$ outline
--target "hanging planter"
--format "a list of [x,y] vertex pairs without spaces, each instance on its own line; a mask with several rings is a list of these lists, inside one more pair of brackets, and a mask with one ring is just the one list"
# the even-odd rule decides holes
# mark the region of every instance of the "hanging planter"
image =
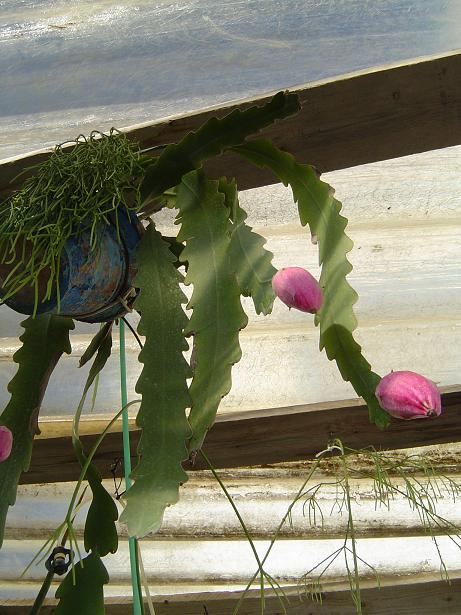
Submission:
[[[125,458],[130,460],[127,407],[139,404],[136,422],[141,431],[136,469],[126,479],[125,506],[121,517],[132,540],[160,529],[165,509],[178,501],[181,486],[188,480],[182,464],[200,454],[216,475],[201,446],[213,424],[222,398],[230,392],[232,368],[242,356],[238,335],[248,322],[240,297],[251,297],[257,314],[270,314],[276,293],[288,307],[315,314],[314,322],[320,328],[320,346],[367,405],[371,421],[383,428],[389,424],[389,411],[403,415],[401,403],[414,393],[414,381],[400,383],[397,402],[380,406],[376,393],[380,378],[371,368],[353,334],[357,324],[353,308],[358,296],[346,280],[352,268],[347,256],[353,245],[346,233],[346,221],[331,188],[320,180],[316,171],[265,140],[248,141],[248,137],[276,121],[297,112],[300,103],[295,95],[281,92],[263,106],[237,110],[220,119],[213,118],[177,144],[166,147],[156,159],[144,157],[138,146],[116,131],[77,141],[70,153],[59,148],[0,210],[0,294],[3,302],[19,312],[32,315],[23,323],[22,346],[14,356],[19,369],[8,387],[12,398],[0,418],[7,442],[0,468],[0,547],[7,507],[14,504],[20,473],[28,468],[40,405],[49,377],[61,355],[71,351],[69,333],[74,327],[73,320],[108,323],[99,329],[81,358],[80,365],[93,360],[73,422],[72,446],[82,469],[64,520],[35,558],[48,556],[63,535],[68,536],[70,550],[80,553],[73,525],[81,483],[88,481],[92,499],[85,523],[83,542],[87,556],[75,564],[58,591],[57,615],[75,612],[88,615],[104,611],[102,587],[109,577],[100,558],[117,550],[117,508],[92,460],[106,433],[123,413],[125,420]],[[317,240],[322,270],[319,282],[301,268],[275,269],[263,238],[248,226],[234,179],[208,179],[201,168],[204,161],[218,155],[229,149],[259,167],[269,168],[280,182],[291,186],[301,222]],[[111,419],[89,452],[79,438],[79,421],[90,389],[97,395],[97,378],[112,352],[112,322],[132,307],[139,313],[138,333],[128,324],[141,348],[138,360],[143,366],[135,388],[138,398],[128,401],[122,392],[123,408]],[[167,204],[177,211],[178,236],[164,238],[151,218],[145,232],[137,215],[147,220]],[[124,322],[120,325],[121,389],[125,392]],[[439,394],[433,390],[424,417],[440,411]],[[337,451],[345,458],[347,451],[337,439],[318,455]],[[344,464],[343,486],[346,500],[350,501],[348,470]],[[193,336],[193,354],[189,363],[185,353]],[[350,586],[361,614],[357,584]],[[183,291],[183,284],[194,287],[189,301]],[[354,558],[357,562],[353,529],[349,524]],[[134,573],[134,596],[140,592]],[[77,603],[85,595],[89,608]],[[136,556],[132,555],[133,570],[137,570]]]
[[102,322],[112,320],[129,310],[134,297],[133,280],[136,272],[135,253],[143,230],[136,214],[139,203],[138,183],[143,171],[142,160],[137,145],[114,129],[107,135],[95,132],[88,138],[78,137],[70,151],[58,146],[53,154],[24,184],[21,190],[4,203],[0,212],[0,298],[12,309],[25,314],[57,314],[89,322]]
[[[100,228],[96,231],[97,241],[93,248],[90,228],[66,240],[60,256],[59,271],[58,296],[54,293],[50,299],[41,302],[44,292],[44,283],[39,284],[39,301],[37,305],[34,287],[27,285],[5,301],[6,305],[18,312],[30,315],[34,313],[41,314],[48,313],[71,317],[77,320],[93,323],[110,321],[121,316],[130,310],[136,294],[133,284],[136,271],[136,249],[143,232],[143,228],[136,214],[121,208],[112,216],[109,224],[100,224]],[[11,271],[14,264],[2,268],[0,275],[1,284]],[[0,296],[5,296],[5,291],[0,288]]]

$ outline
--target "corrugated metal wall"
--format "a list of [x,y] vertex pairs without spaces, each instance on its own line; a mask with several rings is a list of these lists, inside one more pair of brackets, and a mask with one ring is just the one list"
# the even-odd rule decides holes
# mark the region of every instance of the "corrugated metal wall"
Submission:
[[[459,341],[461,337],[461,267],[459,253],[461,147],[327,174],[324,179],[333,185],[350,221],[349,232],[356,245],[350,256],[354,269],[349,279],[361,296],[356,309],[360,325],[358,336],[373,367],[382,374],[399,369],[410,369],[421,372],[443,386],[460,383]],[[196,473],[184,489],[181,503],[167,512],[163,532],[142,542],[143,557],[152,592],[161,594],[235,589],[241,587],[256,569],[252,553],[227,502],[208,473]],[[242,335],[243,360],[235,367],[232,392],[223,401],[221,412],[228,412],[354,397],[353,389],[342,381],[335,367],[318,350],[318,333],[310,316],[287,310],[278,302],[271,317],[255,317],[247,301],[251,321]],[[438,576],[440,564],[435,547],[403,500],[397,500],[389,511],[375,508],[369,480],[354,483],[354,502],[361,555],[392,583]],[[0,602],[34,596],[45,570],[34,566],[19,583],[18,576],[48,533],[62,520],[70,485],[21,486],[17,504],[9,518],[5,545],[0,555]],[[293,465],[278,468],[229,472],[223,475],[262,553],[305,473],[303,466]],[[276,267],[299,265],[318,273],[316,249],[306,231],[299,226],[289,192],[280,185],[243,193],[240,197],[252,224],[267,237]],[[317,525],[311,528],[299,505],[293,512],[293,525],[287,527],[268,561],[268,570],[286,584],[295,584],[307,570],[340,545],[346,518],[337,511],[326,517],[323,530]],[[73,415],[86,373],[77,369],[78,358],[89,339],[90,327],[78,327],[73,337],[73,355],[64,359],[52,380],[44,402],[43,415],[58,417]],[[0,394],[2,406],[7,399],[6,384],[14,372],[12,355],[17,346],[18,318],[3,307],[0,322]],[[118,359],[115,354],[101,381],[95,413],[108,414],[119,407]],[[124,533],[119,554],[106,560],[114,584],[108,587],[107,595],[129,595],[129,571],[127,542]],[[461,574],[461,553],[448,539],[441,538],[440,544],[448,570],[456,577]],[[460,506],[443,493],[439,512],[454,523],[461,524]],[[139,371],[136,345],[130,341],[128,360],[130,397]],[[457,474],[457,446],[449,446],[432,453],[437,463],[449,455],[451,464],[447,471]],[[345,563],[338,558],[326,577],[328,581],[341,584],[346,580]],[[328,512],[334,495],[331,487],[320,497]],[[164,229],[172,225],[164,214],[158,216]]]

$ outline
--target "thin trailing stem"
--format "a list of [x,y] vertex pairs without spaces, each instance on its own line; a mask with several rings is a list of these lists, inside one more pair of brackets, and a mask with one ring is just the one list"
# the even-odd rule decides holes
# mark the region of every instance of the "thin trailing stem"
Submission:
[[35,562],[41,558],[45,558],[51,550],[62,532],[67,528],[69,533],[69,540],[73,534],[72,518],[77,498],[82,484],[85,479],[87,471],[97,450],[112,426],[120,417],[125,410],[135,404],[140,403],[140,400],[133,400],[127,404],[120,410],[115,415],[106,426],[99,436],[85,460],[71,498],[65,518],[59,527],[54,531],[50,537],[44,544],[25,569],[21,576],[23,576]]
[[98,391],[99,388],[100,374],[98,373],[95,378],[92,395],[91,400],[91,405],[89,411],[91,415],[93,413],[95,409]]
[[145,593],[150,615],[155,615],[155,611],[152,599],[149,588],[148,581],[143,562],[140,544],[138,540],[136,543],[140,575],[144,587]]
[[131,332],[135,338],[141,350],[143,349],[143,344],[139,336],[134,328],[131,324],[126,317],[122,317],[122,319]]
[[38,594],[30,611],[30,615],[38,615],[42,607],[44,601],[51,586],[52,581],[54,576],[53,570],[49,570],[45,578]]
[[[148,581],[143,562],[140,541],[136,540],[137,565],[139,570],[139,577],[141,581],[144,588],[146,599],[148,606],[150,615],[155,615],[155,611],[152,599],[149,588]],[[126,502],[120,499],[119,502],[123,509],[126,507]],[[139,595],[142,596],[141,587],[139,589]]]
[[[309,472],[307,477],[301,486],[288,508],[285,514],[279,524],[272,538],[266,553],[261,562],[262,567],[269,556],[272,549],[282,528],[291,515],[292,509],[300,499],[302,499],[306,486],[320,465],[321,459],[319,458],[313,465]],[[236,606],[233,611],[233,615],[237,614],[242,604],[245,597],[252,585],[258,573],[257,570],[250,580],[242,593]]]
[[362,615],[362,610],[360,590],[360,584],[358,562],[356,540],[354,522],[353,518],[349,480],[348,467],[343,455],[341,459],[343,470],[344,481],[343,485],[346,503],[348,518],[347,531],[344,546],[347,546],[348,536],[350,538],[352,549],[354,576],[352,577],[349,569],[347,557],[347,553],[345,550],[345,561],[348,572],[349,582],[350,582],[351,592],[356,608],[357,615]]
[[201,455],[207,464],[229,502],[234,511],[248,541],[252,550],[257,563],[260,576],[260,600],[261,614],[263,614],[265,609],[264,582],[264,578],[266,578],[280,601],[283,611],[286,612],[285,607],[277,591],[276,587],[281,590],[280,586],[273,577],[264,571],[263,566],[253,540],[239,511],[226,487],[207,456],[201,449],[200,451]]
[[118,420],[125,410],[132,406],[132,405],[140,403],[141,400],[133,400],[125,405],[111,420],[100,435],[87,457],[84,465],[82,469],[71,499],[66,517],[66,518],[70,518],[71,513],[75,503],[78,491],[86,475],[89,466],[100,445],[111,427]]
[[[362,613],[360,590],[359,564],[362,563],[373,571],[379,584],[379,576],[374,567],[360,557],[358,552],[352,505],[352,498],[350,480],[352,476],[372,480],[376,506],[380,505],[390,509],[390,502],[397,496],[405,498],[412,509],[418,512],[420,521],[432,539],[440,559],[442,579],[448,580],[448,574],[436,535],[437,531],[446,535],[461,549],[461,539],[459,528],[438,514],[436,505],[438,498],[442,497],[441,484],[445,487],[453,499],[461,491],[461,487],[454,481],[445,475],[438,475],[433,468],[422,460],[415,460],[413,456],[406,456],[401,462],[371,448],[359,450],[348,449],[342,446],[341,441],[336,442],[341,454],[339,458],[339,472],[334,483],[319,483],[305,492],[310,499],[315,499],[322,485],[336,484],[336,496],[330,515],[336,507],[340,514],[347,512],[347,522],[343,544],[302,576],[305,586],[312,599],[322,602],[321,580],[327,570],[339,556],[343,554],[352,597],[357,614]],[[357,461],[358,455],[366,462],[371,462],[371,467],[364,469]],[[426,481],[413,475],[415,473],[422,473]],[[399,480],[403,481],[403,486],[396,484],[393,475]],[[313,571],[318,571],[316,577],[312,578]],[[349,564],[349,556],[352,556],[352,565]]]
[[[47,574],[43,582],[39,592],[30,611],[30,615],[38,615],[49,590],[55,573],[54,573],[53,569],[50,569]],[[74,511],[74,519],[77,512],[81,505],[85,503],[83,500],[86,489],[85,487]],[[69,535],[69,531],[67,528],[60,543],[63,548],[67,541]],[[72,556],[72,548],[71,550],[71,558]]]
[[261,611],[262,614],[264,611],[264,573],[260,559],[251,536],[241,515],[233,500],[223,482],[211,463],[211,462],[203,450],[199,450],[201,455],[207,464],[214,477],[217,481],[235,513],[253,552],[255,558],[258,565],[261,580],[260,585]]

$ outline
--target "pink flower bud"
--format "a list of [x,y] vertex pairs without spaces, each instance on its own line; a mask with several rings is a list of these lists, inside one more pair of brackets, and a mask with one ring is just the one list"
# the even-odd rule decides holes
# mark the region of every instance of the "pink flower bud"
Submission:
[[10,455],[12,448],[13,440],[13,436],[11,431],[5,426],[0,426],[0,463],[7,459]]
[[409,371],[395,371],[385,376],[380,382],[376,389],[376,396],[382,408],[394,417],[406,420],[425,418],[432,416],[437,416],[441,414],[441,396],[435,384],[419,374]]
[[286,304],[289,308],[295,308],[303,312],[316,313],[321,307],[323,300],[323,295],[321,287],[315,278],[305,269],[298,267],[289,267],[280,270],[275,274],[272,280],[272,288],[281,301]]

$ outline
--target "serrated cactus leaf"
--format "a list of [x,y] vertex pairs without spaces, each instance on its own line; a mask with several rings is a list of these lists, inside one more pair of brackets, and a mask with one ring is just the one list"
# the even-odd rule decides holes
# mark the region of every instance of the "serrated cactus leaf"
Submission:
[[[84,532],[84,542],[85,550],[96,552],[101,556],[116,552],[118,547],[118,535],[115,523],[118,518],[118,511],[114,500],[102,484],[101,475],[94,464],[90,462],[85,477],[89,484],[92,494],[92,500],[87,515]],[[87,394],[96,378],[106,364],[111,355],[112,345],[112,322],[103,325],[95,336],[84,354],[85,361],[80,360],[80,367],[96,354],[90,369],[79,406],[74,421],[72,436],[73,447],[82,469],[87,460],[78,432],[78,425]]]
[[16,497],[17,487],[21,473],[29,468],[32,451],[33,438],[38,431],[38,416],[42,400],[50,377],[62,353],[71,353],[69,331],[75,327],[71,318],[49,315],[42,315],[35,318],[28,318],[22,324],[24,331],[20,338],[22,345],[12,358],[18,365],[18,370],[8,386],[8,390],[11,394],[10,400],[0,417],[0,424],[9,428],[13,434],[13,446],[10,456],[0,464],[0,547],[3,540],[4,529],[8,507],[14,505]]
[[74,571],[70,570],[58,588],[55,595],[59,602],[54,612],[55,615],[105,615],[103,586],[109,582],[109,576],[105,567],[99,555],[95,553],[92,553],[79,562],[74,567]]
[[353,246],[353,242],[345,233],[347,219],[340,214],[342,205],[334,196],[334,191],[329,185],[320,180],[315,170],[311,166],[298,164],[291,155],[281,151],[267,140],[256,140],[234,149],[260,167],[268,167],[286,185],[290,185],[298,207],[301,225],[308,224],[312,235],[317,239],[319,248],[319,261],[322,267],[320,282],[324,295],[324,301],[321,309],[316,316],[316,324],[320,324],[320,348],[325,350],[330,360],[335,360],[343,378],[351,383],[355,390],[367,403],[371,421],[384,428],[389,422],[389,417],[380,407],[374,392],[381,377],[373,372],[370,365],[364,357],[359,344],[354,340],[353,332],[358,324],[352,307],[357,300],[357,295],[346,279],[353,267],[346,256]]
[[159,233],[151,222],[142,239],[137,253],[138,267],[136,286],[141,290],[134,306],[141,314],[138,332],[145,337],[145,344],[138,357],[143,367],[135,391],[143,396],[136,422],[142,430],[138,451],[141,459],[132,474],[133,484],[125,494],[126,507],[121,516],[121,521],[127,522],[129,535],[141,537],[149,532],[157,531],[161,525],[165,508],[177,502],[179,495],[179,486],[188,480],[181,463],[188,457],[186,442],[190,435],[190,429],[186,416],[186,409],[191,405],[186,381],[190,374],[190,368],[182,353],[189,348],[182,332],[188,323],[183,307],[187,299],[180,287],[182,276],[173,265],[176,259]]
[[189,389],[192,403],[189,419],[192,430],[192,436],[189,447],[192,452],[199,449],[208,430],[213,424],[220,401],[231,389],[231,367],[240,360],[239,331],[246,326],[248,319],[241,306],[240,291],[229,256],[232,228],[229,218],[229,212],[224,203],[224,195],[219,192],[217,181],[207,180],[201,173],[193,172],[186,175],[179,186],[176,204],[179,210],[177,221],[182,225],[177,240],[186,244],[180,256],[181,261],[189,263],[185,283],[193,285],[193,294],[188,305],[193,311],[185,333],[194,336],[194,375]]
[[164,191],[178,185],[185,174],[200,167],[205,160],[220,154],[226,149],[244,142],[247,137],[258,132],[278,120],[283,119],[298,112],[300,107],[297,95],[292,93],[280,92],[262,107],[254,106],[243,111],[236,109],[222,119],[213,117],[209,120],[195,132],[191,132],[177,144],[169,145],[151,166],[147,170],[140,187],[141,197],[143,203],[160,196]]
[[272,264],[273,254],[264,247],[266,239],[257,233],[246,223],[247,215],[244,209],[240,206],[236,182],[220,178],[219,183],[219,191],[224,194],[226,206],[229,208],[232,225],[229,255],[232,269],[235,273],[240,290],[242,295],[252,297],[256,313],[266,315],[271,312],[275,297],[271,283],[273,277],[277,271]]

